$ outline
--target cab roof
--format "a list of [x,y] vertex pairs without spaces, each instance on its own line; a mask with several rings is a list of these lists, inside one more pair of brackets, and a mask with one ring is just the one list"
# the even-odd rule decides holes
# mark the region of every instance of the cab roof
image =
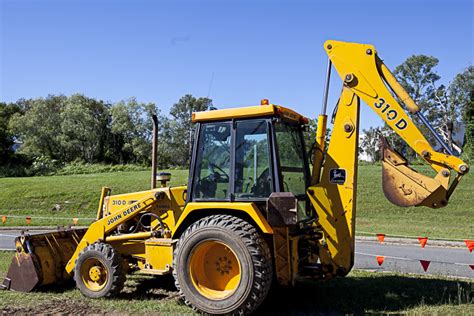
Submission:
[[263,104],[263,105],[234,108],[223,109],[199,112],[194,112],[192,115],[192,121],[197,122],[218,121],[231,119],[244,118],[252,118],[270,116],[274,116],[279,117],[299,123],[306,124],[309,120],[305,117],[290,109],[282,106],[271,104]]

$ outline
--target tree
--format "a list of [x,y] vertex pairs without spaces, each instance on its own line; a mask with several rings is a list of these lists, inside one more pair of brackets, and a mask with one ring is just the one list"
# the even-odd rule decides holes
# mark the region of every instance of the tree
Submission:
[[98,101],[79,94],[75,94],[67,98],[60,114],[61,120],[61,147],[64,152],[64,156],[65,161],[71,161],[77,159],[90,163],[104,161],[105,152],[107,147],[109,112],[110,105],[106,104],[102,101]]
[[13,158],[14,154],[13,148],[15,137],[8,128],[10,119],[14,114],[20,112],[20,107],[15,104],[0,103],[0,166],[4,166],[10,163]]
[[440,87],[433,87],[432,94],[432,98],[434,103],[433,108],[434,111],[430,115],[432,125],[436,128],[438,132],[444,139],[449,147],[453,149],[454,141],[453,137],[455,125],[462,123],[462,109],[455,102],[454,97],[451,93],[451,89],[447,88],[443,85],[438,86]]
[[136,163],[149,163],[151,159],[151,143],[153,123],[151,118],[152,114],[160,114],[154,103],[140,103],[134,98],[116,103],[110,110],[111,116],[112,147],[115,148],[120,158],[119,161],[123,163],[131,162]]
[[[420,107],[421,112],[425,115],[432,125],[444,139],[448,146],[453,149],[461,148],[462,144],[455,144],[455,127],[464,122],[466,125],[467,134],[472,135],[472,112],[469,114],[470,109],[472,109],[473,83],[473,77],[474,67],[470,66],[461,73],[457,75],[451,83],[447,87],[443,85],[438,85],[437,82],[440,78],[434,69],[438,64],[438,59],[432,57],[422,55],[412,56],[394,70],[397,78],[414,100]],[[429,141],[437,150],[441,150],[442,148],[427,129],[423,126],[419,126]],[[468,145],[467,147],[469,152],[473,148]],[[397,139],[396,143],[401,143]]]
[[303,134],[306,148],[305,149],[307,154],[310,159],[312,159],[313,158],[309,156],[312,154],[313,148],[315,144],[316,139],[317,121],[316,119],[309,119],[308,126],[308,131]]
[[381,159],[380,144],[379,140],[382,134],[382,129],[379,127],[371,127],[367,130],[363,129],[363,136],[360,141],[360,147],[365,154],[370,158],[372,162],[378,161]]
[[169,124],[170,132],[168,141],[169,147],[173,154],[176,165],[183,166],[188,166],[192,145],[193,130],[192,115],[193,112],[212,110],[217,109],[213,106],[211,98],[196,98],[189,94],[187,94],[179,99],[179,101],[172,106],[170,110],[170,113],[172,120]]
[[413,55],[405,60],[403,63],[395,68],[394,73],[397,79],[418,105],[424,107],[430,103],[424,103],[430,99],[428,97],[432,88],[432,84],[440,79],[440,76],[435,72],[434,68],[438,65],[439,61],[437,58],[431,56],[419,55]]
[[63,95],[55,96],[50,95],[46,98],[40,98],[33,100],[20,100],[19,105],[23,113],[18,112],[13,115],[10,120],[9,125],[10,130],[21,143],[19,152],[31,157],[45,156],[53,159],[64,160],[64,153],[61,149],[61,118],[60,114],[67,98]]
[[467,160],[471,160],[474,159],[474,89],[474,66],[469,66],[455,77],[447,89],[452,106],[458,108],[461,113],[462,119],[465,125],[465,133],[466,143],[464,148],[464,152]]
[[[440,60],[432,56],[420,55],[413,55],[406,60],[400,65],[395,68],[394,73],[397,79],[419,107],[422,114],[431,122],[439,121],[442,114],[438,111],[434,97],[437,82],[440,78],[435,69]],[[393,145],[408,159],[416,157],[416,153],[409,147],[407,147],[405,142],[386,125],[383,128],[385,134],[390,135]],[[418,123],[419,128],[432,145],[437,145],[436,141],[427,128],[421,124],[419,120],[414,116],[411,118]]]

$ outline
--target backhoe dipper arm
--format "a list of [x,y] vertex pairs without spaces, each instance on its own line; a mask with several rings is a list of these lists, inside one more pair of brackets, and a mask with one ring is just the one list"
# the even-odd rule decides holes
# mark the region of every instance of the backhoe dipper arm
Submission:
[[[405,158],[387,146],[384,140],[382,157],[384,166],[383,181],[385,194],[389,200],[398,205],[402,206],[423,205],[435,208],[445,206],[450,195],[459,181],[462,175],[468,172],[469,168],[463,161],[453,155],[450,149],[444,142],[421,113],[419,108],[379,57],[374,47],[370,45],[332,41],[326,41],[325,49],[333,65],[344,82],[345,86],[349,88],[368,105],[417,153],[439,174],[433,179],[420,175],[407,166]],[[435,151],[412,120],[397,101],[394,95],[403,103],[411,114],[416,114],[419,118],[430,130],[438,141],[446,150],[450,154],[445,154]],[[450,175],[450,170],[455,170],[458,175],[451,188],[448,188]],[[437,187],[442,186],[444,190]]]
[[[429,125],[422,115],[417,105],[398,82],[390,71],[379,57],[373,45],[328,41],[325,44],[325,49],[335,68],[347,87],[351,88],[354,92],[358,96],[368,105],[399,135],[405,140],[407,144],[438,172],[445,168],[452,169],[461,174],[467,173],[468,169],[467,165],[460,159],[451,155],[446,155],[436,152],[387,88],[388,85],[395,95],[403,102],[410,113],[418,115],[422,121]],[[438,140],[444,145],[443,140]]]
[[[313,159],[313,171],[311,185],[306,191],[317,214],[315,226],[323,232],[323,238],[319,243],[319,258],[326,276],[347,274],[353,266],[357,176],[357,164],[359,129],[360,98],[368,105],[412,148],[438,173],[434,178],[423,175],[410,168],[405,158],[390,147],[384,138],[382,158],[383,170],[382,179],[385,196],[393,203],[400,206],[425,206],[437,208],[447,205],[449,198],[462,176],[469,171],[468,165],[458,158],[452,155],[450,150],[426,120],[415,103],[378,56],[374,46],[370,45],[344,42],[330,40],[325,43],[324,47],[329,57],[327,78],[329,78],[331,67],[334,66],[344,83],[339,101],[329,144],[326,151],[324,142],[327,122],[326,110],[328,83],[327,79],[322,112],[318,119],[316,143]],[[430,130],[449,154],[445,154],[435,151],[415,124],[396,99],[403,103],[411,114],[416,115]],[[457,171],[456,177],[450,185],[451,170]]]

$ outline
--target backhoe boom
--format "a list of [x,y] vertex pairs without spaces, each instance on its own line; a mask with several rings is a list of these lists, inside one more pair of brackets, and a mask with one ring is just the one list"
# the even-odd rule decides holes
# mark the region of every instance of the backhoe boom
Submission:
[[[446,206],[451,195],[463,175],[469,171],[468,165],[455,156],[421,113],[419,108],[379,57],[375,48],[371,45],[335,41],[329,40],[324,45],[329,58],[327,79],[329,79],[331,66],[335,68],[343,81],[343,87],[336,111],[333,130],[327,151],[324,151],[327,118],[326,109],[328,82],[326,88],[322,112],[318,120],[316,146],[313,157],[313,169],[311,185],[306,191],[318,216],[316,224],[325,234],[320,246],[320,259],[328,274],[345,274],[352,268],[354,252],[355,207],[357,180],[357,153],[359,133],[359,99],[361,99],[379,115],[393,131],[397,134],[436,171],[437,175],[433,178],[421,174],[409,167],[407,160],[390,146],[386,140],[382,138],[383,191],[388,200],[399,206],[425,206],[437,208]],[[401,101],[410,113],[417,116],[428,128],[449,154],[435,151],[420,130],[396,99]],[[456,172],[455,180],[450,182],[451,170]]]

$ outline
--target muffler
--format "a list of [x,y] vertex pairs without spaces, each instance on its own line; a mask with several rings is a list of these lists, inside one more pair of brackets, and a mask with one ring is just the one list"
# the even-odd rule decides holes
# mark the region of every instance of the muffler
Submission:
[[5,279],[1,287],[8,290],[27,292],[31,291],[40,286],[51,284],[60,284],[69,280],[72,276],[65,271],[65,267],[85,233],[87,229],[64,229],[53,232],[30,235],[24,233],[15,239],[16,252],[13,258]]

